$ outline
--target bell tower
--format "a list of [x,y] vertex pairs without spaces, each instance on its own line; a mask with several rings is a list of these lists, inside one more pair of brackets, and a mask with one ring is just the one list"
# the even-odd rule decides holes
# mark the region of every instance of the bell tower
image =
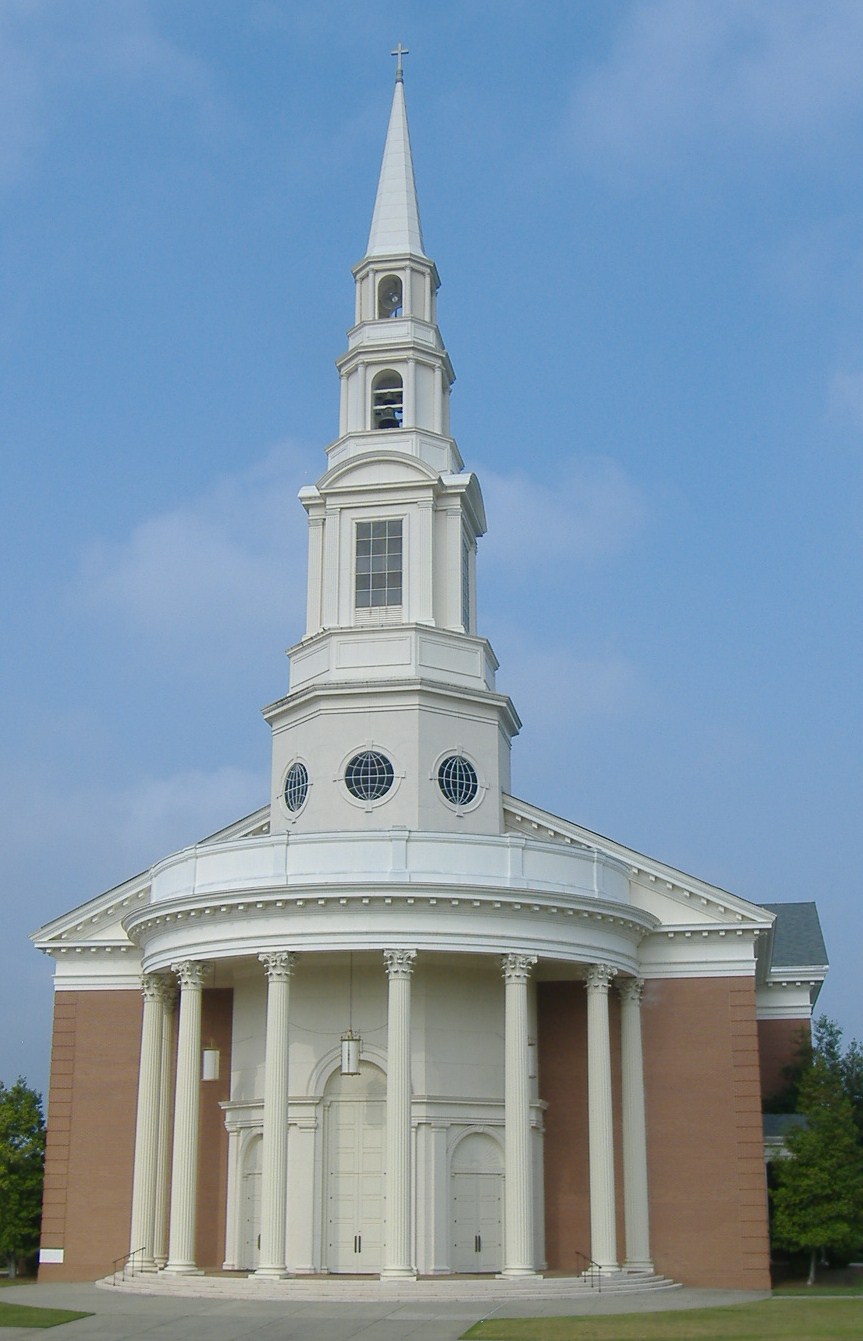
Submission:
[[366,254],[354,268],[355,317],[345,353],[336,361],[340,380],[339,437],[327,447],[327,469],[317,484],[300,490],[309,525],[306,633],[290,651],[290,693],[264,712],[273,729],[272,830],[307,832],[396,827],[502,832],[501,794],[509,788],[509,748],[520,723],[509,700],[495,692],[496,660],[488,642],[476,634],[476,546],[486,527],[482,497],[477,477],[467,472],[450,429],[450,392],[455,376],[437,324],[438,272],[425,251],[414,176],[399,46],[395,88]]

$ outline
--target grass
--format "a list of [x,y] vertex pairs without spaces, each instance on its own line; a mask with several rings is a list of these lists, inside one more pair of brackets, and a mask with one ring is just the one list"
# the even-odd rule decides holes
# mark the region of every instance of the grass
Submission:
[[860,1341],[863,1336],[863,1301],[812,1296],[773,1298],[755,1303],[702,1310],[690,1310],[583,1317],[557,1317],[526,1319],[493,1318],[477,1323],[463,1335],[470,1341]]
[[0,1301],[0,1327],[48,1328],[93,1315],[88,1313],[70,1310],[39,1307],[7,1303]]

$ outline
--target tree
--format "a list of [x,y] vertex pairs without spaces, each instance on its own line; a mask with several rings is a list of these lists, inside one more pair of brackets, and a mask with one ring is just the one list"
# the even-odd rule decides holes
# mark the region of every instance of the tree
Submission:
[[28,1087],[20,1076],[10,1088],[0,1082],[0,1260],[7,1260],[12,1268],[19,1257],[32,1255],[38,1249],[40,1225],[45,1142],[45,1128],[40,1094]]
[[819,1251],[854,1252],[863,1242],[863,1149],[860,1144],[852,1107],[840,1069],[827,1051],[814,1051],[810,1066],[803,1073],[799,1088],[798,1109],[807,1118],[806,1125],[790,1131],[785,1139],[789,1157],[775,1161],[775,1177],[773,1233],[778,1244],[795,1251],[809,1251],[810,1257],[809,1285],[814,1283],[817,1258]]
[[810,1039],[809,1030],[801,1030],[794,1059],[783,1071],[785,1086],[782,1090],[772,1095],[765,1105],[765,1113],[794,1113],[799,1111],[799,1099],[801,1083],[815,1057],[819,1057],[840,1077],[844,1090],[852,1105],[859,1141],[863,1147],[863,1047],[855,1039],[843,1050],[843,1029],[833,1020],[823,1014],[813,1025]]

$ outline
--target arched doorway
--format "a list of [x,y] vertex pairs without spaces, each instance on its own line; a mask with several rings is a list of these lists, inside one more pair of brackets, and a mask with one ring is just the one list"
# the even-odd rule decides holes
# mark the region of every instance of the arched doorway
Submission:
[[502,1269],[502,1155],[498,1143],[487,1133],[473,1132],[463,1138],[453,1152],[451,1167],[451,1266],[455,1272],[496,1272]]
[[247,1144],[243,1160],[241,1205],[242,1209],[240,1267],[254,1271],[259,1264],[260,1244],[261,1202],[262,1136],[254,1135]]
[[384,1185],[386,1080],[382,1071],[371,1063],[361,1061],[359,1074],[345,1076],[336,1071],[328,1081],[324,1093],[325,1153],[326,1162],[324,1223],[325,1239],[325,1263],[328,1271],[338,1273],[378,1273],[382,1266],[384,1230]]

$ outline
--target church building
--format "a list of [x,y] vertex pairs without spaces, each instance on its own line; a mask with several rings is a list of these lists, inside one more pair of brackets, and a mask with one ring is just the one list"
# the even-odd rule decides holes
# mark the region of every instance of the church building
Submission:
[[487,527],[479,479],[465,467],[449,423],[453,369],[437,323],[438,274],[421,232],[400,59],[367,250],[354,270],[355,318],[339,361],[339,428],[317,482],[299,491],[308,526],[306,630],[290,652],[289,690],[263,711],[272,731],[271,791],[266,806],[46,925],[32,939],[55,963],[55,1003],[40,1279],[96,1279],[131,1252],[137,1270],[175,1274],[229,1271],[273,1277],[347,1273],[397,1279],[465,1273],[515,1278],[596,1271],[643,1281],[659,1275],[691,1285],[764,1289],[770,1281],[762,1098],[780,1084],[827,969],[815,904],[757,905],[513,796],[509,755],[520,717],[495,682],[497,659],[481,631],[476,548]]

